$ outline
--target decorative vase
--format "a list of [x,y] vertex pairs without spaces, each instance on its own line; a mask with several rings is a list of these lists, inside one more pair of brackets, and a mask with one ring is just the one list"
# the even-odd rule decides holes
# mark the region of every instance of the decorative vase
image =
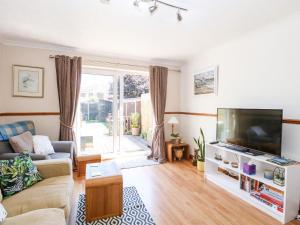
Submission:
[[175,157],[179,160],[181,160],[183,156],[183,153],[184,149],[183,148],[179,148],[175,150]]
[[140,134],[140,128],[131,128],[132,132],[132,135],[135,136],[139,136]]
[[197,161],[197,170],[201,172],[204,172],[205,168],[205,162],[201,161]]

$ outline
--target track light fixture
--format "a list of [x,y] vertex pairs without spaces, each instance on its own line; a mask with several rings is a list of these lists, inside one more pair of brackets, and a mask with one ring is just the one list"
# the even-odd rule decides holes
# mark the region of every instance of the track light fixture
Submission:
[[149,10],[152,15],[157,9],[159,7],[157,5],[157,1],[155,0],[154,5],[149,7]]
[[183,17],[182,19],[182,16],[180,12],[180,9],[178,9],[177,14],[177,19],[179,22],[182,21]]
[[99,3],[107,4],[111,1],[109,0],[98,0],[101,2]]
[[[185,12],[188,11],[186,8],[183,8],[173,4],[171,4],[165,1],[161,0],[134,0],[133,3],[133,4],[135,7],[139,7],[139,3],[141,2],[146,3],[154,2],[154,5],[153,5],[149,7],[149,11],[152,15],[158,8],[159,3],[161,5],[163,5],[172,8],[177,9],[177,19],[179,22],[183,20],[182,14],[181,13],[185,11]],[[99,0],[100,2],[104,3],[108,3],[111,1],[109,0]]]
[[160,4],[168,7],[177,9],[177,19],[179,22],[182,21],[183,18],[181,12],[185,11],[189,11],[185,8],[184,8],[168,3],[164,1],[159,0],[140,0],[143,2],[152,2],[154,1],[154,5],[150,7],[149,6],[149,10],[151,14],[155,11],[157,10],[158,4]]
[[140,0],[134,0],[133,5],[137,7],[139,7],[139,4]]

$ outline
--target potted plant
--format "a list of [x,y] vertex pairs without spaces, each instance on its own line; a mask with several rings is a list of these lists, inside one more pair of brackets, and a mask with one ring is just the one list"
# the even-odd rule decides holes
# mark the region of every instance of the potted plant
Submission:
[[173,133],[170,135],[172,139],[171,140],[172,143],[174,143],[178,144],[180,141],[180,137],[179,133]]
[[198,170],[203,172],[204,171],[205,157],[205,140],[203,132],[203,131],[200,127],[200,136],[196,139],[195,137],[193,138],[195,143],[196,143],[197,147],[197,149],[195,149],[195,153],[197,157],[196,156],[197,162],[197,168]]
[[132,135],[137,136],[141,135],[140,134],[140,114],[138,113],[134,113],[132,114],[131,115],[131,127]]

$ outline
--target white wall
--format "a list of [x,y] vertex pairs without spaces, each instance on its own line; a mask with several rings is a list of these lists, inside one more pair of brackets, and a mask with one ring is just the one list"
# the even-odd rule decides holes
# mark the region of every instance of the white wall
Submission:
[[[226,44],[213,49],[208,52],[201,53],[187,63],[182,69],[181,84],[181,99],[180,110],[190,112],[216,113],[217,107],[266,108],[282,108],[284,111],[284,118],[293,119],[300,119],[300,103],[299,99],[300,93],[300,59],[299,55],[300,51],[300,13],[285,18],[259,30],[254,31],[245,35]],[[192,137],[199,135],[199,126],[203,127],[208,142],[214,140],[216,132],[215,118],[209,117],[185,116],[181,116],[181,133],[190,144],[193,144]],[[214,65],[219,65],[219,87],[218,96],[210,95],[193,95],[193,75],[203,69]],[[283,124],[283,140],[282,147],[284,155],[294,159],[300,160],[300,125],[291,125]]]
[[[2,56],[0,63],[0,91],[1,89],[0,102],[1,106],[0,111],[5,112],[59,112],[59,106],[57,90],[55,64],[53,59],[49,59],[49,55],[62,54],[71,55],[79,55],[88,60],[84,61],[84,65],[102,66],[100,67],[108,66],[94,61],[103,60],[103,57],[89,56],[74,52],[63,52],[46,50],[33,48],[0,45],[0,58]],[[45,70],[45,81],[44,98],[34,98],[12,97],[12,64],[43,67]],[[17,117],[0,117],[0,123],[17,121],[19,120],[30,119],[34,121],[38,133],[48,135],[53,140],[57,140],[59,133],[59,116],[35,116]],[[167,111],[179,111],[179,89],[180,73],[178,72],[170,71],[168,80]],[[148,64],[145,62],[127,60],[126,63],[135,64]],[[114,60],[120,62],[118,59],[109,59],[110,61]],[[141,68],[137,66],[136,70],[141,70]],[[121,67],[119,66],[114,69],[121,69]],[[125,69],[133,69],[132,68],[122,68]],[[107,58],[104,60],[108,61]]]
[[[44,50],[16,47],[2,46],[3,59],[2,59],[0,71],[2,78],[0,86],[1,90],[1,96],[4,102],[3,105],[3,112],[59,112],[58,97],[57,93],[55,69],[54,61],[49,59],[49,54],[54,53]],[[44,68],[44,77],[45,81],[44,98],[36,98],[12,97],[12,65],[24,65],[35,66]],[[2,117],[2,122],[12,122],[27,119],[31,119],[35,122],[36,128],[38,133],[48,135],[54,140],[58,140],[59,122],[59,116],[41,116],[29,117],[25,117]]]

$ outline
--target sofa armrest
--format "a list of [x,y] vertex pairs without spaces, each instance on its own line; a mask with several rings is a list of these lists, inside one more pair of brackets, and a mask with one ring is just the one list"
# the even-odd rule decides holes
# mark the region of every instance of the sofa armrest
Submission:
[[61,152],[70,153],[72,154],[74,150],[74,142],[70,141],[55,141],[51,142],[51,143],[53,147],[55,152]]
[[[20,154],[18,153],[2,153],[4,154],[0,154],[0,160],[8,160],[12,159]],[[50,158],[46,155],[37,154],[33,154],[31,153],[30,155],[31,159],[35,161],[36,160],[45,160]]]
[[64,176],[68,175],[73,176],[72,167],[72,163],[71,159],[50,159],[52,160],[48,160],[34,161],[34,163],[37,167],[38,171],[41,173],[42,177],[46,179],[52,177],[60,176]]

